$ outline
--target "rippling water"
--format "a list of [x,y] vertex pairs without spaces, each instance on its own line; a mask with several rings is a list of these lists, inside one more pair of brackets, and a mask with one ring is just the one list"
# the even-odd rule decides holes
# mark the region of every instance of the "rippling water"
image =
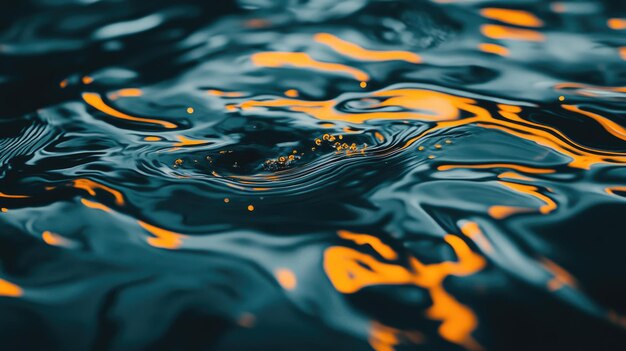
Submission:
[[0,344],[6,350],[620,350],[626,346],[626,225],[626,6],[620,1],[454,1],[281,0],[201,1],[34,0],[0,5]]

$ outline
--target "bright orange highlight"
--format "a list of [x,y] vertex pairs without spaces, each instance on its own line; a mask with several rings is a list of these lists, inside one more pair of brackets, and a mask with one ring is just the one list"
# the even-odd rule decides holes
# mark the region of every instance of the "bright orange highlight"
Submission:
[[143,91],[141,89],[133,88],[125,88],[127,89],[122,89],[112,93],[108,94],[109,98],[112,99],[116,99],[120,97],[138,97],[143,95]]
[[[470,309],[461,304],[445,291],[442,284],[444,279],[450,275],[464,276],[472,274],[483,268],[486,262],[482,257],[471,251],[463,240],[456,236],[448,235],[444,239],[453,249],[458,258],[458,262],[444,262],[436,264],[425,265],[413,256],[408,259],[411,267],[407,268],[399,264],[385,263],[377,260],[371,256],[347,247],[339,246],[330,247],[325,250],[323,259],[325,272],[336,290],[345,294],[355,293],[365,287],[375,285],[398,285],[413,284],[429,290],[433,303],[426,313],[427,317],[442,322],[439,328],[439,333],[443,339],[473,349],[478,349],[479,345],[471,338],[471,332],[477,327],[477,318]],[[373,245],[374,249],[387,246]],[[371,245],[372,240],[365,239],[367,243]],[[393,341],[386,344],[394,344]]]
[[107,192],[112,195],[115,199],[115,203],[120,206],[124,205],[124,199],[122,193],[114,189],[91,180],[87,179],[78,179],[74,180],[73,184],[75,188],[84,190],[88,192],[92,196],[96,196],[95,190],[98,189],[103,190]]
[[512,169],[520,172],[534,174],[547,174],[556,172],[552,169],[548,169],[536,168],[514,164],[500,163],[494,163],[492,164],[468,164],[446,165],[442,165],[437,168],[440,171],[444,171],[461,168],[462,169],[482,169],[503,168]]
[[615,192],[626,192],[626,186],[617,186],[615,187],[609,187],[605,188],[605,192],[611,195],[616,195]]
[[17,285],[3,279],[0,279],[0,296],[13,297],[19,297],[23,295],[23,290]]
[[506,47],[499,45],[491,43],[483,43],[479,45],[479,49],[484,52],[494,54],[501,56],[509,56],[510,54],[509,50]]
[[317,70],[337,73],[351,76],[360,81],[369,81],[369,75],[362,71],[352,67],[341,64],[321,62],[314,59],[305,53],[277,52],[262,52],[260,53],[256,53],[251,56],[252,63],[257,66],[277,68],[287,66]]
[[493,39],[512,40],[529,41],[533,41],[538,42],[545,41],[545,36],[541,33],[533,30],[525,29],[514,28],[505,26],[497,25],[486,24],[481,26],[481,31],[485,36]]
[[608,27],[614,30],[622,30],[626,29],[626,19],[620,18],[612,18],[607,21],[607,23]]
[[128,88],[126,89],[122,89],[118,91],[117,92],[118,95],[122,97],[135,97],[142,96],[143,94],[142,90],[137,88]]
[[456,96],[434,91],[417,89],[399,89],[374,92],[371,96],[386,98],[375,107],[400,107],[406,111],[386,112],[344,113],[335,110],[336,101],[332,100],[324,101],[309,101],[289,99],[262,101],[256,101],[252,100],[244,102],[239,106],[244,110],[255,107],[284,107],[296,112],[303,112],[321,120],[344,121],[354,123],[363,123],[367,121],[379,119],[400,120],[404,119],[411,120],[437,121],[454,120],[459,118],[462,111],[485,118],[489,115],[488,111],[476,105],[476,100]]
[[405,61],[411,63],[419,63],[422,61],[420,56],[414,53],[406,51],[378,51],[365,49],[358,45],[341,39],[329,33],[319,33],[314,36],[314,40],[330,47],[335,51],[344,56],[354,59],[364,61],[392,61],[396,60],[401,61]]
[[95,93],[83,93],[83,98],[86,103],[98,110],[113,117],[143,123],[157,124],[169,129],[172,129],[178,126],[170,122],[154,119],[144,118],[132,116],[119,111],[109,106],[102,100],[101,96]]
[[53,246],[65,246],[68,242],[62,237],[57,234],[53,233],[49,231],[44,231],[42,234],[42,240],[46,243]]
[[80,200],[82,204],[89,208],[101,210],[106,212],[111,213],[113,212],[110,208],[102,204],[84,199],[80,198],[82,199]]
[[297,279],[294,273],[290,270],[285,268],[282,268],[275,271],[275,275],[277,280],[282,287],[287,290],[292,290],[296,288],[297,284]]
[[29,198],[29,196],[25,195],[13,195],[7,194],[0,192],[0,198],[5,198],[18,199]]
[[515,183],[503,181],[499,181],[498,183],[516,191],[522,193],[526,194],[546,203],[539,208],[540,213],[547,214],[553,211],[557,208],[557,204],[553,200],[546,196],[542,194],[538,191],[537,187],[534,186]]
[[240,92],[226,92],[219,90],[212,89],[207,91],[208,94],[213,96],[226,97],[240,97],[244,96],[244,94]]
[[398,345],[399,341],[397,336],[398,330],[383,325],[377,322],[373,322],[370,331],[369,342],[371,347],[376,351],[393,351],[395,350],[394,346]]
[[[283,99],[256,101],[252,100],[243,102],[238,106],[243,110],[259,107],[270,108],[284,108],[292,111],[304,113],[319,120],[334,121],[343,121],[351,123],[363,123],[367,121],[379,119],[396,120],[418,120],[436,123],[420,134],[408,140],[401,148],[407,148],[424,137],[439,130],[453,128],[464,125],[474,125],[484,128],[495,129],[519,138],[527,140],[560,153],[571,158],[570,167],[584,169],[588,169],[593,165],[600,163],[626,163],[626,157],[623,153],[592,149],[578,144],[555,128],[522,118],[519,114],[522,110],[519,106],[500,104],[498,113],[505,119],[496,118],[486,109],[478,105],[476,100],[435,91],[419,89],[398,89],[373,92],[361,97],[362,100],[373,97],[385,99],[370,108],[395,107],[394,111],[380,111],[353,113],[345,113],[337,110],[336,105],[344,101],[329,100],[325,101],[311,101],[292,99]],[[554,87],[558,89],[586,87],[575,83],[563,83]],[[626,90],[625,88],[605,88],[617,91]],[[540,173],[552,173],[552,170]]]
[[142,221],[137,221],[138,224],[147,231],[157,237],[147,237],[147,242],[152,246],[159,248],[171,249],[175,249],[180,247],[182,243],[182,239],[187,236],[181,234],[163,229],[149,224]]
[[480,228],[477,223],[469,221],[465,221],[461,227],[461,232],[468,237],[474,241],[480,248],[486,252],[493,252],[493,247]]
[[290,89],[284,92],[285,96],[291,97],[294,98],[299,96],[299,94],[297,90],[295,89]]
[[528,209],[524,208],[508,206],[501,206],[495,205],[497,206],[491,206],[488,210],[488,214],[495,219],[503,219],[515,214],[529,211]]
[[381,143],[385,140],[383,135],[379,132],[377,130],[374,134],[375,138]]
[[513,25],[529,27],[539,27],[543,26],[543,22],[533,14],[529,12],[521,10],[506,9],[498,8],[485,8],[480,12],[483,17]]
[[532,181],[532,179],[528,177],[520,175],[520,174],[513,172],[504,172],[500,174],[499,173],[498,178],[502,179],[505,178],[520,180],[525,181]]
[[339,246],[327,248],[324,254],[324,269],[334,287],[340,292],[346,294],[354,293],[367,286],[385,284],[405,284],[411,279],[411,275],[409,271],[403,267],[392,264],[383,263],[366,254],[361,253],[351,248]]
[[338,234],[341,238],[354,241],[357,245],[369,245],[378,253],[384,258],[389,260],[393,260],[397,259],[397,254],[392,248],[385,244],[378,238],[374,236],[365,234],[354,233],[349,231],[343,230],[339,230]]
[[597,122],[608,132],[614,136],[622,140],[626,141],[626,130],[625,128],[609,119],[598,114],[583,110],[578,107],[574,105],[561,105],[564,109],[578,113],[591,118]]
[[173,144],[173,146],[177,147],[194,146],[200,145],[204,145],[208,143],[208,141],[202,140],[193,140],[181,135],[182,136],[176,136],[176,139],[180,141],[178,142]]

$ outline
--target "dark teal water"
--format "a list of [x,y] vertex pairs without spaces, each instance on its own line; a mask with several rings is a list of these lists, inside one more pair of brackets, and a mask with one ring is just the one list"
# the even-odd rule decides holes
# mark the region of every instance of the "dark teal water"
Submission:
[[623,221],[626,209],[626,7],[618,1],[296,1],[242,0],[238,2],[29,0],[0,6],[0,350],[622,350],[626,344],[626,226]]

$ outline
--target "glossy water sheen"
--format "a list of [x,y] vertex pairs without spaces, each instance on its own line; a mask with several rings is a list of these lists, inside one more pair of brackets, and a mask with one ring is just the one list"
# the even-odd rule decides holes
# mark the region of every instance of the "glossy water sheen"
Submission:
[[231,2],[31,0],[1,5],[0,39],[0,350],[29,350],[622,350],[626,341],[626,166],[626,12],[622,1],[487,1],[247,0]]

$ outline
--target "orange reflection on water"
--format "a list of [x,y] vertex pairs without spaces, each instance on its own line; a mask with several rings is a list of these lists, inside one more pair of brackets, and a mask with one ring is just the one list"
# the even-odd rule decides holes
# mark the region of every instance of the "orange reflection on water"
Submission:
[[488,214],[495,219],[502,219],[506,218],[515,214],[522,213],[531,211],[529,209],[525,208],[510,206],[498,205],[488,207]]
[[[479,349],[478,345],[471,336],[472,331],[477,327],[477,318],[471,310],[460,303],[443,288],[443,280],[450,275],[464,276],[476,273],[484,267],[486,262],[483,257],[473,252],[461,238],[451,235],[447,235],[443,238],[447,244],[451,246],[457,257],[457,261],[425,265],[414,257],[409,257],[409,267],[405,267],[398,263],[385,263],[369,255],[348,247],[340,246],[332,246],[326,249],[323,256],[324,270],[335,289],[343,294],[352,294],[368,286],[379,285],[416,285],[429,290],[433,304],[426,312],[427,317],[431,319],[441,321],[438,331],[441,337],[446,340],[473,349]],[[371,236],[347,232],[351,240],[357,243],[367,243],[382,256],[389,256],[386,245],[372,244]]]
[[213,96],[226,97],[241,97],[245,95],[244,93],[238,92],[227,92],[219,90],[213,89],[207,91],[208,94]]
[[75,188],[84,190],[88,192],[92,196],[96,196],[96,189],[104,190],[110,194],[115,198],[115,203],[118,205],[124,205],[124,199],[122,193],[114,189],[104,185],[96,182],[89,179],[78,179],[73,181],[73,185]]
[[595,92],[598,91],[607,91],[621,93],[626,93],[626,87],[618,87],[598,86],[583,84],[581,83],[567,82],[555,84],[554,87],[555,90],[574,90],[577,94],[585,96],[596,97],[601,96]]
[[287,290],[294,290],[297,285],[297,279],[295,275],[291,270],[284,268],[280,268],[275,271],[275,276],[277,280],[282,287]]
[[476,222],[468,221],[464,221],[461,226],[461,232],[466,236],[471,239],[484,251],[489,253],[493,252],[493,248],[491,244],[482,231],[479,226]]
[[368,50],[358,45],[344,40],[328,33],[319,33],[314,36],[314,40],[330,47],[335,51],[347,57],[358,60],[365,61],[391,61],[395,60],[400,61],[405,61],[411,63],[420,63],[422,60],[420,56],[414,53],[406,51],[399,51],[395,50],[391,51],[386,51]]
[[29,198],[29,196],[25,195],[19,195],[7,194],[0,192],[0,198],[4,198],[17,199]]
[[299,96],[299,92],[295,89],[289,89],[284,92],[285,96],[287,96],[293,98],[297,97]]
[[520,172],[534,174],[547,174],[556,172],[556,170],[543,168],[537,168],[526,166],[514,164],[504,163],[487,163],[485,164],[464,164],[446,165],[442,165],[437,168],[440,171],[445,171],[455,169],[486,169],[501,168],[512,169]]
[[626,192],[626,186],[616,186],[614,187],[609,187],[605,188],[605,192],[611,195],[616,195],[615,192]]
[[178,233],[167,230],[154,226],[142,221],[138,220],[137,223],[143,228],[155,236],[147,238],[147,243],[155,247],[169,249],[176,249],[180,247],[182,243],[182,241],[186,236]]
[[339,230],[338,234],[341,238],[354,241],[357,245],[369,245],[378,253],[384,258],[389,260],[393,260],[397,259],[397,253],[390,247],[382,242],[378,237],[370,235],[364,234],[354,233],[349,231],[343,230]]
[[85,102],[96,109],[110,116],[131,121],[136,122],[154,124],[160,125],[166,128],[170,129],[177,128],[177,125],[170,122],[154,119],[138,117],[132,116],[117,110],[107,105],[103,100],[99,94],[93,93],[83,93],[82,97]]
[[176,151],[183,147],[189,147],[194,146],[205,145],[209,143],[208,141],[204,140],[198,140],[190,139],[184,136],[180,135],[175,138],[179,141],[173,144],[174,147],[169,150],[170,151]]
[[557,204],[550,198],[544,195],[539,192],[537,187],[529,185],[522,184],[504,181],[498,181],[498,183],[518,192],[526,194],[531,196],[545,203],[539,209],[540,213],[547,214],[551,212],[557,208]]
[[[293,99],[251,100],[242,102],[239,106],[243,111],[257,107],[274,108],[285,108],[292,111],[301,112],[320,120],[341,121],[360,124],[367,121],[380,119],[395,120],[416,120],[436,122],[434,126],[417,136],[407,140],[402,149],[406,148],[427,135],[442,129],[449,129],[472,124],[483,128],[496,129],[519,138],[527,140],[560,153],[573,159],[568,165],[574,168],[588,169],[593,165],[601,163],[626,163],[625,153],[595,150],[578,144],[555,128],[524,119],[518,114],[523,111],[519,106],[503,104],[498,104],[500,116],[506,119],[494,118],[488,110],[478,105],[477,101],[473,99],[431,90],[406,88],[373,92],[360,99],[364,101],[373,98],[384,98],[380,102],[369,107],[374,108],[389,107],[400,108],[393,111],[366,111],[358,113],[350,113],[338,111],[336,106],[346,101],[329,100],[325,101],[310,101]],[[578,86],[569,84],[562,84],[556,88]]]
[[385,326],[375,321],[374,320],[370,331],[370,335],[368,340],[372,348],[376,351],[395,351],[394,346],[396,346],[399,342],[397,335],[399,330]]
[[516,28],[499,25],[486,24],[481,26],[481,31],[483,35],[492,39],[509,40],[529,41],[538,42],[545,41],[545,36],[541,33],[537,31],[533,30]]
[[[620,153],[600,151],[588,148],[578,144],[570,139],[561,132],[555,128],[526,120],[522,118],[510,108],[505,111],[499,111],[500,115],[507,118],[507,120],[498,120],[494,119],[481,121],[476,121],[478,126],[485,128],[496,129],[526,140],[532,141],[540,145],[551,149],[573,159],[568,165],[574,168],[589,169],[592,165],[600,163],[622,163],[626,162],[626,155]],[[499,107],[502,108],[506,105],[500,104]]]
[[23,291],[22,288],[17,285],[6,280],[0,278],[0,296],[11,297],[19,297],[23,295]]
[[608,27],[614,30],[622,30],[626,29],[626,19],[624,18],[609,18],[607,22]]
[[528,177],[521,175],[515,172],[504,172],[500,174],[499,173],[498,178],[502,179],[509,178],[507,179],[512,179],[526,181],[532,181],[532,179]]
[[89,208],[101,210],[105,212],[112,213],[113,213],[112,209],[102,204],[84,199],[81,198],[80,200],[82,204]]
[[509,56],[510,52],[506,47],[499,45],[491,43],[483,43],[479,45],[479,50],[484,51],[482,52],[490,53],[502,56]]
[[113,92],[109,94],[108,95],[109,98],[114,100],[120,97],[138,97],[143,95],[143,91],[141,89],[135,88],[128,88],[124,89],[121,89],[117,91]]
[[53,246],[66,246],[68,243],[66,239],[55,233],[53,233],[49,231],[44,231],[42,234],[42,240],[46,243]]
[[422,343],[424,339],[424,335],[418,331],[405,331],[387,326],[377,321],[372,321],[368,340],[372,348],[376,351],[394,351],[396,346],[400,344],[404,340],[408,341],[414,344]]
[[625,128],[609,119],[598,114],[583,110],[578,107],[574,105],[562,105],[562,109],[563,108],[570,111],[576,112],[580,114],[591,118],[597,122],[608,132],[618,138],[622,140],[626,141],[626,130]]
[[430,90],[416,89],[398,89],[373,92],[370,97],[385,98],[374,107],[399,107],[405,110],[403,111],[349,113],[340,112],[335,109],[338,102],[334,100],[320,101],[310,101],[291,99],[282,99],[259,101],[251,100],[241,103],[240,107],[245,110],[255,107],[283,107],[298,112],[302,112],[321,120],[344,121],[354,123],[363,123],[370,120],[382,119],[397,120],[412,120],[437,121],[454,120],[460,118],[462,111],[478,116],[489,117],[488,111],[476,105],[475,100]]
[[486,8],[479,11],[483,17],[495,20],[509,24],[528,27],[543,27],[543,22],[533,14],[529,12],[521,10],[506,9],[500,8]]

